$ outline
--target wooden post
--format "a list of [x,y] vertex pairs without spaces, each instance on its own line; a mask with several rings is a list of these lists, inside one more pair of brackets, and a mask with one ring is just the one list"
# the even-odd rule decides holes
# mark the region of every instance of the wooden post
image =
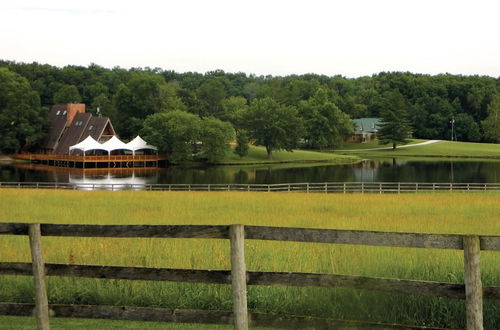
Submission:
[[231,258],[231,267],[232,289],[233,303],[234,321],[235,329],[240,330],[248,330],[248,324],[247,302],[246,287],[246,270],[244,254],[244,225],[230,225],[230,232]]
[[466,298],[466,318],[467,330],[483,330],[483,292],[480,273],[480,240],[478,235],[469,235],[463,237],[464,253],[464,274]]
[[40,330],[49,330],[49,318],[48,301],[45,280],[45,269],[42,252],[41,243],[41,236],[40,223],[35,224],[29,224],[29,236],[32,259],[32,263],[36,295],[35,296],[35,313],[37,324],[37,328]]

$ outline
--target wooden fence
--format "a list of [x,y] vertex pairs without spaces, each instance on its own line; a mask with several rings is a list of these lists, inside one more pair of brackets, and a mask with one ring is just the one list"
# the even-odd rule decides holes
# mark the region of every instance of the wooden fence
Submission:
[[432,192],[461,191],[500,191],[500,183],[421,183],[393,182],[338,182],[316,183],[294,183],[272,184],[138,184],[118,183],[114,184],[106,183],[69,183],[47,182],[0,182],[0,188],[58,189],[91,190],[137,190],[160,191],[242,191],[265,192],[292,192],[315,193],[405,193]]
[[[283,286],[343,287],[393,293],[442,297],[466,300],[466,315],[467,329],[483,329],[483,299],[500,299],[500,287],[482,287],[480,269],[480,250],[500,251],[500,236],[487,236],[448,234],[431,234],[294,228],[233,225],[228,226],[186,225],[78,225],[55,224],[0,223],[0,235],[29,235],[32,259],[32,263],[0,262],[0,275],[34,275],[36,291],[35,305],[29,304],[0,303],[0,315],[31,315],[34,306],[39,329],[48,329],[49,315],[56,317],[75,317],[198,323],[233,323],[236,329],[247,329],[248,325],[294,328],[307,327],[330,328],[341,327],[346,328],[403,329],[408,327],[375,323],[361,324],[351,321],[251,313],[247,312],[246,285]],[[464,250],[465,284],[382,278],[333,274],[247,271],[244,260],[244,239],[367,245],[380,246]],[[53,264],[44,263],[41,245],[41,236],[115,237],[199,238],[210,239],[229,239],[231,250],[231,270],[204,270]],[[48,305],[44,276],[69,276],[95,278],[225,284],[232,284],[233,311],[170,310],[157,308],[146,308],[107,306],[69,305]]]

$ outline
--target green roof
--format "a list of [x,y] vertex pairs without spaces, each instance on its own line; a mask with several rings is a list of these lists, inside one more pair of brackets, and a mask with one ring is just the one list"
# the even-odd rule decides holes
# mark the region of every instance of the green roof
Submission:
[[375,133],[379,130],[381,123],[381,119],[379,118],[360,118],[358,119],[354,119],[353,121],[355,125],[355,134],[364,134]]

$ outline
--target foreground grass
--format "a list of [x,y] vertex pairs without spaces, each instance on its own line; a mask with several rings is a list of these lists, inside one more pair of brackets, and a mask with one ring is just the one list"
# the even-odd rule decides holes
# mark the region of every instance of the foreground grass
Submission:
[[230,151],[226,156],[225,159],[217,164],[270,164],[274,163],[311,162],[347,163],[351,163],[360,159],[358,157],[351,155],[343,155],[302,150],[295,150],[292,152],[282,150],[280,151],[273,151],[272,159],[269,161],[265,148],[260,146],[250,146],[250,148],[247,156],[241,157]]
[[[60,191],[0,190],[0,221],[113,224],[238,224],[393,231],[484,234],[500,235],[500,193],[388,195],[336,195],[308,194],[149,192],[70,192]],[[247,270],[332,273],[442,281],[458,283],[463,282],[463,252],[447,250],[413,249],[306,243],[251,241],[245,242]],[[458,300],[400,295],[345,289],[266,287],[251,286],[248,298],[250,310],[255,311],[437,326],[464,327],[464,302]],[[229,244],[226,240],[180,239],[138,239],[43,237],[43,246],[47,262],[203,269],[230,269]],[[231,309],[230,286],[50,277],[49,282],[49,298],[51,303],[74,303],[163,307],[170,308]],[[0,301],[32,302],[33,284],[29,277],[2,276],[0,283]],[[28,238],[24,237],[0,236],[1,261],[30,261]],[[482,278],[484,285],[500,285],[500,253],[482,252]],[[500,323],[500,303],[488,301],[485,306],[487,327],[493,328]]]
[[405,148],[401,148],[394,150],[370,150],[340,151],[338,152],[366,157],[448,157],[471,158],[481,158],[500,159],[500,144],[482,143],[459,142],[445,141],[440,141],[432,144]]
[[[181,324],[174,324],[155,322],[144,322],[128,321],[106,320],[84,319],[51,318],[50,321],[50,328],[55,330],[58,329],[79,329],[83,330],[94,329],[115,329],[119,330],[124,329],[143,329],[182,330],[194,330],[201,329],[206,330],[233,329],[233,327],[229,325],[225,326],[221,325]],[[0,316],[0,329],[5,330],[29,330],[36,329],[36,323],[33,317]]]

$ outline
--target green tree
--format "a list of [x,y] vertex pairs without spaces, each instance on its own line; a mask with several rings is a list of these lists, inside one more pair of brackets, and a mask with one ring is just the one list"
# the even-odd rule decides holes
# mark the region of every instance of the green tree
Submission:
[[241,129],[236,132],[236,142],[237,144],[235,148],[234,152],[241,157],[243,157],[247,155],[249,150],[249,139],[248,134],[246,130],[241,130]]
[[248,106],[247,101],[244,97],[238,96],[232,96],[221,101],[222,111],[223,109],[220,120],[229,121],[237,130],[244,126],[244,119],[245,115],[248,110]]
[[305,123],[305,142],[307,147],[315,149],[333,148],[342,142],[347,136],[353,133],[353,124],[348,115],[340,110],[334,103],[327,99],[326,91],[320,87],[313,96],[308,100],[300,102],[299,111]]
[[221,105],[221,101],[226,97],[226,93],[224,84],[219,78],[209,80],[201,85],[197,91],[197,96],[200,101],[203,102],[204,108],[200,114],[200,115],[205,116],[214,116],[220,119],[222,109]]
[[201,148],[201,156],[210,163],[215,163],[223,159],[229,149],[229,144],[234,138],[234,130],[232,126],[229,122],[225,122],[213,117],[203,118],[201,123],[200,138],[202,143]]
[[27,80],[19,75],[5,68],[0,68],[0,153],[16,153],[22,148],[30,149],[42,141],[45,136],[47,127],[47,112],[42,109],[40,105],[40,99],[37,93],[33,91]]
[[170,112],[153,114],[147,117],[144,123],[141,133],[145,140],[156,146],[159,150],[159,152],[167,154],[170,162],[175,163],[192,159],[193,147],[200,138],[201,120],[198,116],[179,110],[175,110]]
[[462,141],[473,142],[480,141],[481,137],[479,126],[469,114],[461,113],[454,117],[455,121],[454,126],[455,124],[455,132],[457,140]]
[[268,97],[268,98],[254,100],[247,113],[246,122],[251,138],[255,140],[256,144],[265,146],[268,155],[268,159],[272,159],[272,151],[283,149],[289,151],[297,147],[299,140],[303,133],[303,124],[296,108],[292,106],[287,106],[280,104],[273,99]]
[[53,100],[54,104],[60,104],[79,103],[83,100],[82,99],[80,95],[76,86],[72,85],[63,85],[54,95],[54,96]]
[[381,113],[382,124],[377,134],[380,144],[384,144],[391,143],[394,151],[396,148],[397,144],[406,144],[411,133],[411,128],[407,112],[407,106],[404,98],[399,91],[390,91],[387,96],[384,108]]
[[487,108],[487,112],[488,114],[485,120],[481,122],[484,132],[484,136],[488,139],[495,142],[500,142],[500,94],[495,94]]

